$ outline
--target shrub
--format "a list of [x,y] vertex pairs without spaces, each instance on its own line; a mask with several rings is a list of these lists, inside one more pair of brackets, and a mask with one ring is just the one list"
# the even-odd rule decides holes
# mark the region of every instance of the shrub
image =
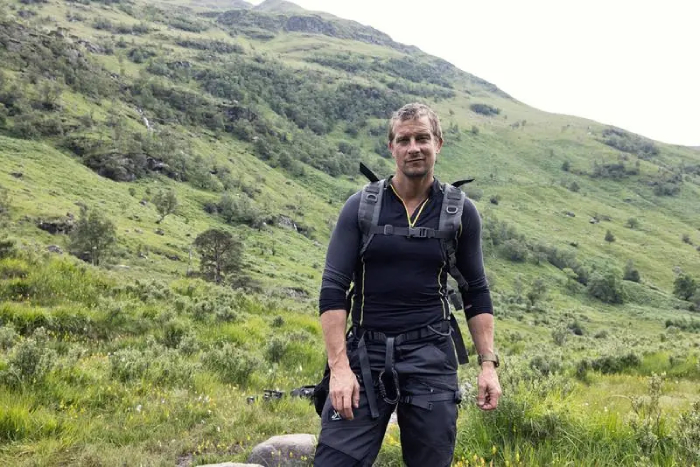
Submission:
[[624,302],[624,293],[621,282],[615,272],[611,270],[605,270],[601,271],[594,271],[591,275],[588,284],[587,290],[590,295],[606,303],[615,304],[620,304]]
[[548,376],[555,373],[559,372],[561,369],[561,363],[552,356],[551,355],[545,357],[541,356],[537,356],[532,359],[529,364],[530,368],[534,370],[543,376]]
[[9,385],[14,385],[35,384],[43,382],[46,377],[54,365],[56,358],[56,353],[48,347],[48,337],[44,328],[38,328],[31,337],[25,339],[16,345],[13,352],[8,360],[8,367],[3,373],[2,378]]
[[479,103],[475,103],[470,105],[470,109],[476,113],[487,116],[497,115],[500,114],[500,109],[487,104]]
[[689,300],[695,293],[697,288],[697,284],[694,278],[686,274],[679,274],[674,281],[674,295],[682,300]]
[[691,409],[680,416],[678,422],[675,436],[680,446],[684,451],[688,459],[700,459],[700,401],[694,403]]
[[559,346],[563,346],[566,342],[570,333],[569,329],[563,326],[560,326],[552,331],[552,337],[555,344]]
[[546,284],[542,278],[538,278],[533,281],[530,289],[527,293],[527,298],[530,306],[535,306],[537,302],[541,301],[545,298],[547,293],[547,289]]
[[630,258],[626,264],[623,275],[623,280],[635,282],[640,282],[640,276],[639,271],[635,268],[632,260]]
[[604,374],[614,374],[621,373],[626,370],[639,367],[641,364],[641,360],[635,353],[629,353],[625,355],[611,356],[606,356],[595,359],[591,362],[591,368]]
[[218,211],[228,224],[245,224],[254,227],[260,226],[262,215],[252,202],[247,196],[233,195],[225,193],[222,197],[217,207]]
[[639,223],[638,219],[632,217],[628,219],[626,224],[627,226],[628,227],[632,229],[636,229],[639,227]]
[[128,348],[118,350],[109,357],[110,365],[111,377],[117,379],[122,382],[126,382],[144,378],[147,374],[150,363],[150,358],[138,349]]
[[5,350],[12,348],[14,344],[18,337],[18,335],[14,327],[9,324],[4,324],[0,329],[0,349]]
[[15,242],[13,239],[6,238],[0,237],[0,259],[6,258],[12,256],[16,253]]
[[562,170],[566,172],[569,172],[570,168],[570,163],[569,161],[565,161],[562,163],[561,170]]
[[502,249],[503,253],[508,260],[516,262],[522,262],[526,260],[528,255],[528,250],[527,245],[520,241],[516,239],[511,239],[504,242]]
[[236,347],[229,343],[225,343],[221,348],[211,349],[204,357],[204,362],[209,369],[217,373],[223,382],[245,386],[249,381],[254,370],[259,367],[262,363],[258,357],[250,353]]
[[178,348],[188,334],[193,334],[193,331],[190,326],[186,322],[179,320],[170,320],[163,325],[163,332],[161,342],[164,346],[171,348]]
[[266,356],[269,361],[273,363],[279,363],[287,352],[289,347],[289,339],[285,337],[281,336],[274,336],[268,344],[266,351]]
[[238,320],[239,316],[237,312],[232,307],[227,305],[218,306],[215,313],[215,317],[217,321],[224,322],[234,322]]
[[610,230],[607,230],[607,231],[604,238],[606,242],[611,243],[615,241],[616,240],[615,237]]

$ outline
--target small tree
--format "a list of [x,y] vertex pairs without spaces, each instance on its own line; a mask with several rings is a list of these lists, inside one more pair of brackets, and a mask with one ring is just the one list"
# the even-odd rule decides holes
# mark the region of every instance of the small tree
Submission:
[[639,227],[639,223],[638,219],[632,217],[627,220],[627,227],[632,228],[630,229],[635,229]]
[[697,288],[697,284],[695,280],[690,276],[686,274],[681,274],[674,280],[674,293],[679,299],[684,300],[688,300],[694,295]]
[[543,279],[538,278],[533,281],[530,289],[527,293],[527,298],[530,306],[535,307],[536,303],[544,299],[547,292],[547,288],[545,283]]
[[76,256],[95,265],[99,265],[102,260],[109,254],[116,241],[116,229],[114,223],[103,216],[99,211],[94,209],[89,210],[84,206],[81,208],[80,217],[74,229],[71,234],[71,239],[69,247],[70,252]]
[[639,271],[635,268],[632,260],[628,260],[625,267],[623,275],[623,280],[638,282],[640,281],[640,276]]
[[610,230],[607,230],[605,237],[605,241],[611,243],[615,241],[615,237]]
[[596,271],[592,273],[588,283],[588,291],[590,295],[606,303],[616,304],[620,304],[624,302],[624,294],[621,282],[617,273],[611,270],[606,270],[602,271]]
[[230,233],[222,230],[213,228],[199,234],[195,240],[194,245],[200,255],[200,272],[208,279],[220,284],[223,281],[226,275],[240,270],[241,264],[241,259],[243,247],[241,242],[233,237]]
[[156,223],[161,223],[167,215],[175,213],[178,206],[178,201],[174,190],[170,189],[171,190],[161,190],[153,197],[153,202],[157,210],[161,217],[157,221]]

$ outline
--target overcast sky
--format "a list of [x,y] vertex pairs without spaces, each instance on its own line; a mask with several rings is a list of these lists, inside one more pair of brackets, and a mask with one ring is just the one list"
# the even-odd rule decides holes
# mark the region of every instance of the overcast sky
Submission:
[[415,45],[429,53],[448,60],[460,68],[495,84],[518,100],[542,110],[579,116],[614,125],[667,143],[700,146],[700,0],[429,0],[423,1],[387,0],[294,0],[296,4],[310,10],[323,11],[375,27],[399,42]]

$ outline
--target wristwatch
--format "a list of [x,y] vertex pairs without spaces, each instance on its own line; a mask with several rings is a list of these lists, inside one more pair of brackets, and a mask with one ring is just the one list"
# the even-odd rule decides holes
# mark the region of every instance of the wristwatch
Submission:
[[500,362],[498,355],[494,353],[488,352],[490,353],[480,354],[479,353],[477,361],[480,366],[481,366],[483,362],[488,361],[493,362],[495,368],[499,368]]

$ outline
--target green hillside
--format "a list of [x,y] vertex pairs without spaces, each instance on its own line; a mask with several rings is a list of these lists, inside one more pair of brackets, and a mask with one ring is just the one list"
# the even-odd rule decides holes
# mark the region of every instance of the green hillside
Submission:
[[[315,308],[327,241],[342,203],[365,182],[356,167],[361,160],[383,175],[393,171],[386,145],[387,117],[405,102],[422,101],[433,106],[441,117],[446,141],[436,169],[440,180],[477,179],[466,190],[483,215],[485,259],[497,314],[497,346],[506,363],[501,373],[506,397],[501,415],[484,415],[465,407],[458,450],[460,466],[483,458],[497,465],[537,465],[562,463],[688,465],[698,453],[700,407],[692,408],[700,390],[700,289],[679,291],[679,284],[700,283],[700,151],[666,144],[592,121],[537,111],[483,80],[370,27],[274,0],[253,7],[243,1],[0,0],[0,407],[0,464],[41,465],[53,458],[70,465],[174,465],[243,459],[255,443],[284,431],[316,432],[319,423],[305,401],[247,405],[244,397],[274,386],[285,389],[314,382],[324,359]],[[83,206],[108,218],[117,230],[112,253],[96,267],[71,255],[71,236],[43,229],[74,229]],[[243,245],[241,267],[218,286],[202,280],[195,238],[213,226],[229,233]],[[158,224],[157,196],[172,189],[179,207]],[[387,442],[379,465],[398,465],[398,446]],[[661,373],[660,398],[648,391],[647,379]],[[577,436],[599,440],[599,449],[566,440]],[[21,366],[23,355],[34,355],[35,365]],[[201,405],[203,395],[218,401],[216,407]],[[36,352],[57,356],[50,365]],[[652,424],[658,408],[664,424]],[[461,376],[474,379],[472,365]]]

